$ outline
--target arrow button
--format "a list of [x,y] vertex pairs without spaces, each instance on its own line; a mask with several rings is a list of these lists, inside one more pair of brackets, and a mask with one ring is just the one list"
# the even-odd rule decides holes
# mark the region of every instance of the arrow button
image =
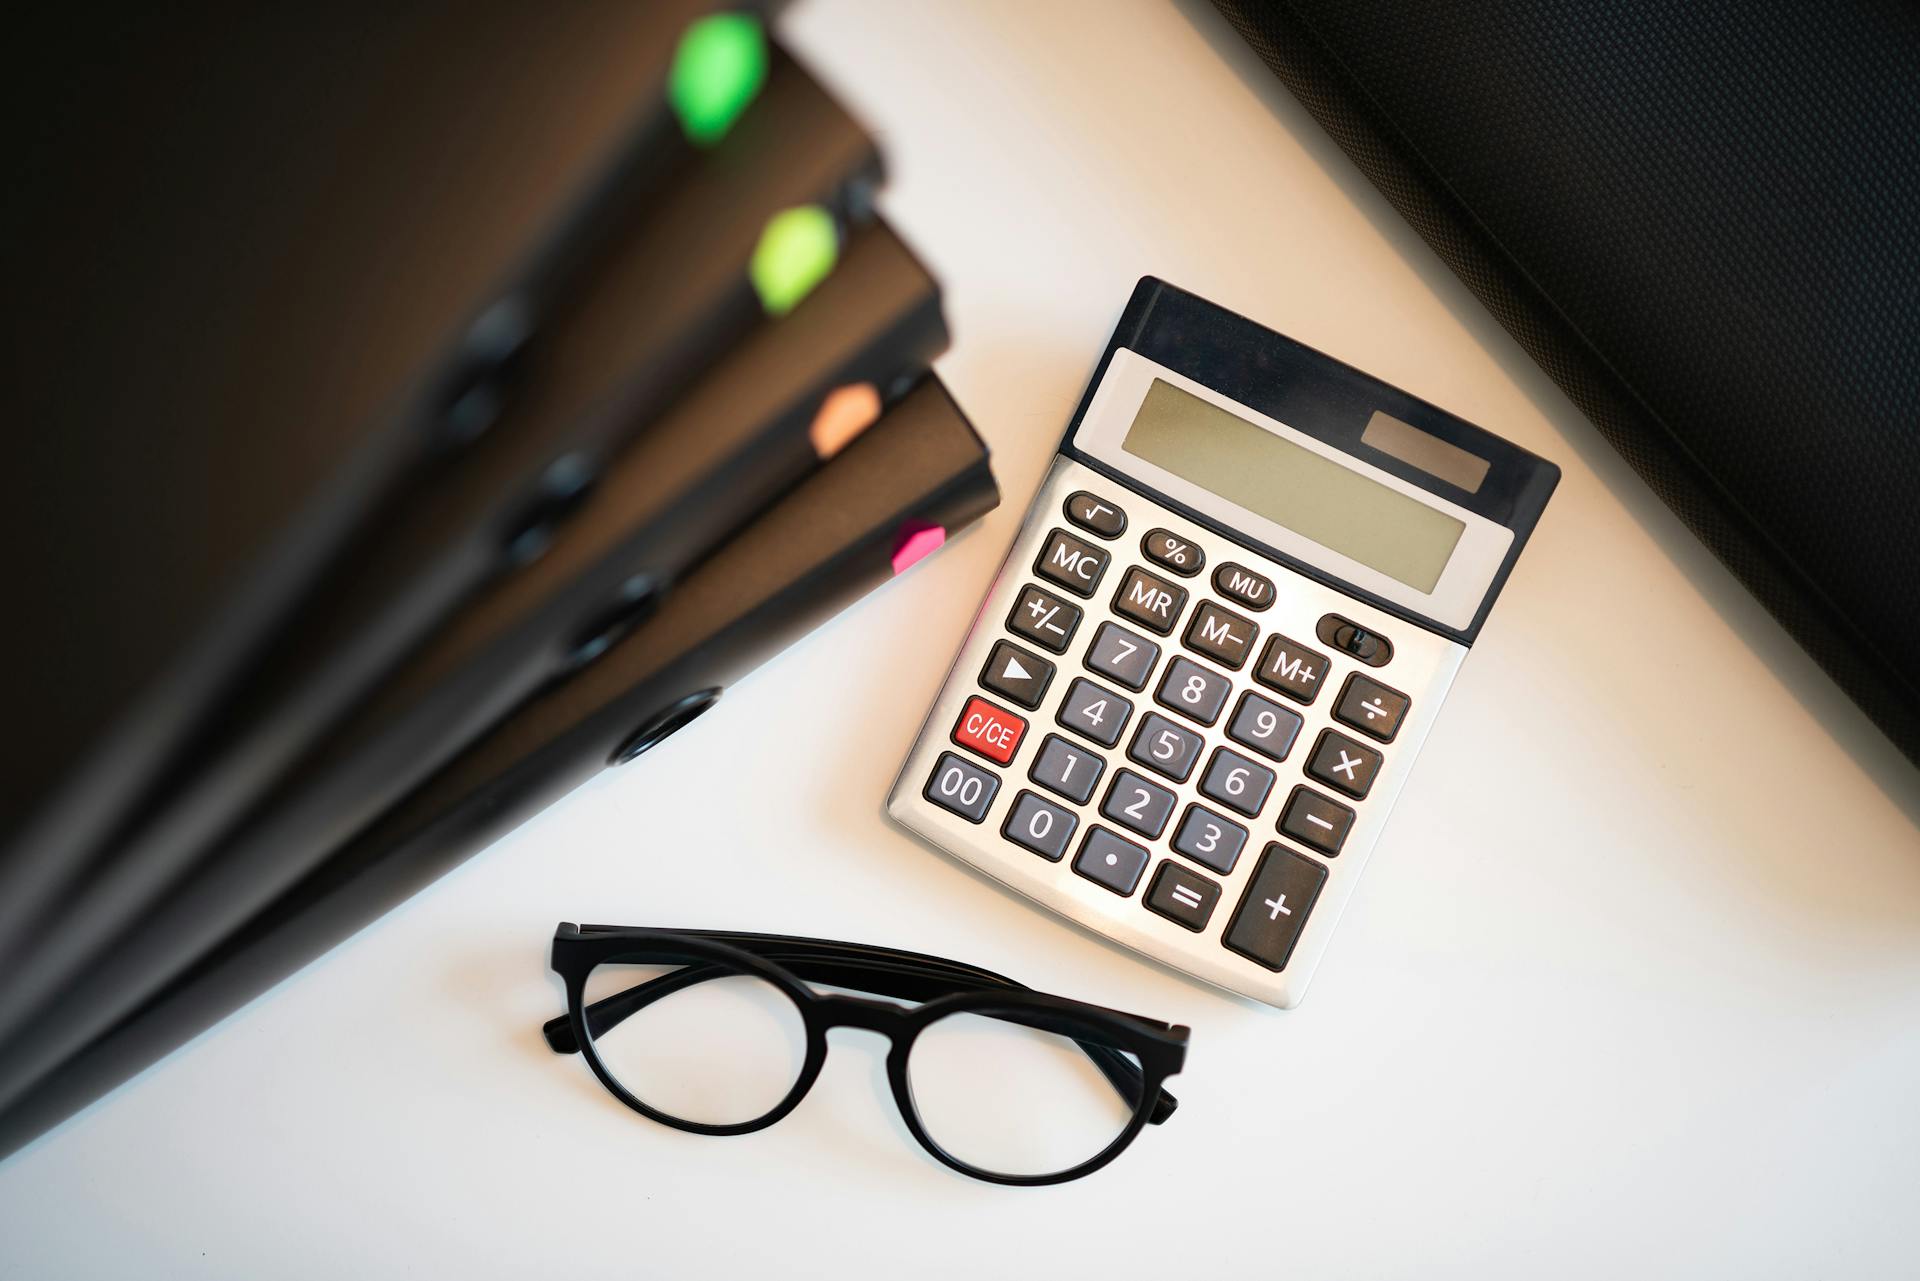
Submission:
[[1038,707],[1056,670],[1052,663],[1007,641],[999,641],[994,646],[980,677],[982,684],[1024,708],[1033,709]]

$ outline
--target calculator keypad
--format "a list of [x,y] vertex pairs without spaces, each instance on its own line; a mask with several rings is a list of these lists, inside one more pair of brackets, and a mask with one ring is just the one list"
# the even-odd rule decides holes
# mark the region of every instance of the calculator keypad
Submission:
[[[965,707],[950,731],[954,749],[918,757],[918,793],[979,835],[934,835],[989,871],[1093,928],[1227,986],[1288,1005],[1325,943],[1308,925],[1356,855],[1373,796],[1422,702],[1437,699],[1458,660],[1426,634],[1402,635],[1385,615],[1368,616],[1375,635],[1431,664],[1441,683],[1399,658],[1386,671],[1369,667],[1338,646],[1302,644],[1331,606],[1358,614],[1360,607],[1316,583],[1255,559],[1223,539],[1178,528],[1179,519],[1138,495],[1105,492],[1087,469],[1062,462],[1080,484],[1056,490],[1046,511],[1066,518],[1023,535],[1021,558],[1004,569],[1003,603],[982,615],[969,666],[950,675],[947,695]],[[1141,506],[1164,523],[1133,544],[1118,541]],[[1025,712],[1046,727],[1031,734]]]

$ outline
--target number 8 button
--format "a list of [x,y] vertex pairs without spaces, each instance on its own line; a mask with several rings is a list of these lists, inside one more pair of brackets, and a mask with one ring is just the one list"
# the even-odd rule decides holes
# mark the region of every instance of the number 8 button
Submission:
[[1232,686],[1227,677],[1211,672],[1185,657],[1176,657],[1169,665],[1155,696],[1160,704],[1184,714],[1206,725],[1212,725],[1218,718]]

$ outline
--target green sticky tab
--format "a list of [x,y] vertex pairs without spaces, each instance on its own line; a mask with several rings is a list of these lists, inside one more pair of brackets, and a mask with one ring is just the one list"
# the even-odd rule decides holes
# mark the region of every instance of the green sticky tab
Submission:
[[755,248],[749,266],[749,278],[767,314],[781,317],[797,305],[834,268],[839,248],[838,235],[833,216],[822,206],[810,205],[787,209],[770,218]]
[[723,138],[764,84],[769,64],[767,42],[759,17],[742,13],[720,13],[698,20],[688,27],[678,45],[668,78],[667,98],[690,142],[707,147]]

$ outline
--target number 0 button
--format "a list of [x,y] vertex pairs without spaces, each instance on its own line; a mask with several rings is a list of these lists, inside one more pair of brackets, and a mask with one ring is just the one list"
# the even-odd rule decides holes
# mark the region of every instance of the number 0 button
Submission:
[[1021,791],[1002,830],[1007,838],[1046,859],[1057,862],[1062,858],[1078,823],[1078,818],[1073,813],[1046,801],[1031,791]]

